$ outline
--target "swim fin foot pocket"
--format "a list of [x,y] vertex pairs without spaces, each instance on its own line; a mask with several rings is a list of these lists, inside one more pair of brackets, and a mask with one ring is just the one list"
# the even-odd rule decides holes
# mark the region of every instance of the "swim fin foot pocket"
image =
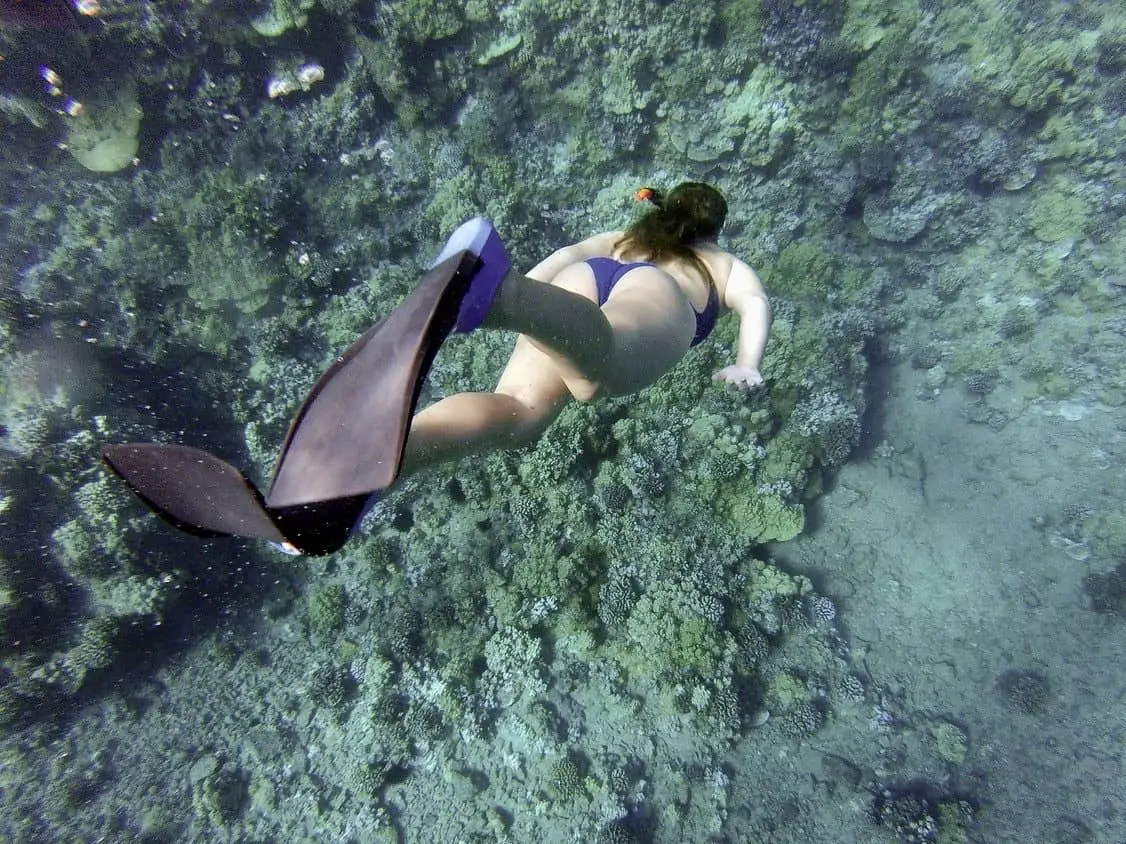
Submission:
[[265,539],[280,547],[311,555],[331,554],[345,543],[372,496],[389,486],[397,477],[410,425],[425,377],[440,346],[453,329],[464,332],[479,328],[511,264],[503,244],[489,221],[477,217],[460,226],[414,291],[384,319],[368,330],[319,378],[292,421],[276,465],[268,492],[264,496],[241,471],[207,452],[187,446],[156,443],[139,443],[105,446],[102,458],[151,510],[177,528],[199,537],[239,536]]

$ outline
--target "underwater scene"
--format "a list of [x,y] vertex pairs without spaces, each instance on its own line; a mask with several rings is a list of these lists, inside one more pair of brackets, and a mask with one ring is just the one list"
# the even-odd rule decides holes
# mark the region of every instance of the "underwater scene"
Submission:
[[1126,838],[1126,6],[1104,0],[0,0],[0,841],[36,843],[765,844],[1121,844]]

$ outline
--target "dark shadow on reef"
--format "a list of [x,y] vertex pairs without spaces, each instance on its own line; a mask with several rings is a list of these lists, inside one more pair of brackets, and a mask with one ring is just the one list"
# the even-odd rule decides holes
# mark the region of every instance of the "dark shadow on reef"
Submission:
[[871,458],[875,448],[886,439],[887,407],[887,399],[891,394],[895,371],[895,364],[885,359],[872,357],[865,384],[865,409],[861,419],[861,430],[859,442],[850,456],[850,460],[865,460]]

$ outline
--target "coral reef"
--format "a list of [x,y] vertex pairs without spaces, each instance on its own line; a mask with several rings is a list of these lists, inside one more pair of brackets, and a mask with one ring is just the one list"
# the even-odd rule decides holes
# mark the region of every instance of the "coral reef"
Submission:
[[[1075,4],[1049,20],[1041,4],[636,0],[488,3],[271,0],[254,4],[102,1],[100,17],[39,40],[19,26],[0,30],[7,185],[2,256],[14,270],[0,300],[0,517],[14,528],[0,564],[0,725],[13,755],[38,753],[41,722],[98,702],[141,713],[155,674],[182,656],[214,661],[201,711],[252,711],[256,729],[220,754],[198,747],[180,761],[190,810],[166,837],[246,841],[286,837],[285,817],[334,840],[394,840],[412,822],[403,784],[433,774],[435,805],[465,807],[437,821],[430,840],[533,840],[542,817],[596,842],[722,838],[732,777],[716,761],[738,739],[781,753],[851,717],[886,739],[910,717],[846,658],[844,609],[772,554],[804,530],[817,498],[865,434],[869,362],[909,361],[921,398],[956,389],[969,417],[1002,427],[1009,398],[1093,397],[1117,408],[1126,392],[1113,350],[1121,342],[1121,121],[1126,38],[1120,17]],[[715,389],[709,375],[735,358],[738,320],[725,315],[710,340],[640,396],[571,405],[534,446],[445,467],[394,489],[343,553],[300,569],[256,546],[194,543],[165,531],[95,464],[100,443],[167,436],[220,451],[261,481],[308,386],[343,347],[406,296],[448,230],[474,213],[494,218],[520,267],[533,266],[555,245],[629,223],[634,189],[691,178],[715,181],[732,203],[722,243],[759,269],[775,310],[760,390],[747,395]],[[956,839],[973,813],[961,799],[903,785],[880,787],[870,816],[904,840]],[[436,361],[420,402],[494,385],[512,338],[488,334],[450,340]],[[1053,686],[1038,670],[1011,669],[996,681],[1001,701],[1020,714],[1045,712]],[[79,809],[84,840],[160,837],[156,818],[117,821],[90,795]],[[19,794],[0,834],[53,841],[64,813]],[[1111,513],[1070,519],[1069,534],[1114,561],[1126,546]],[[1094,612],[1123,615],[1123,566],[1083,580]],[[263,82],[281,69],[316,65],[325,79],[271,100]],[[958,766],[971,748],[952,720],[926,733],[944,764]],[[276,650],[236,646],[240,619],[254,619]],[[79,797],[112,785],[98,775],[62,777]],[[61,104],[83,92],[82,114]]]
[[875,823],[890,827],[903,844],[924,844],[937,841],[965,841],[965,831],[973,822],[977,809],[972,802],[957,795],[946,792],[925,782],[916,782],[906,785],[891,785],[883,787],[874,798],[869,808],[870,815]]
[[1084,577],[1084,588],[1089,598],[1091,607],[1094,611],[1126,618],[1126,563],[1121,563],[1112,570],[1101,573],[1090,573]]
[[1052,689],[1048,677],[1039,671],[1028,669],[1009,669],[1001,674],[996,683],[996,687],[1008,706],[1016,711],[1032,715],[1043,713],[1052,698]]

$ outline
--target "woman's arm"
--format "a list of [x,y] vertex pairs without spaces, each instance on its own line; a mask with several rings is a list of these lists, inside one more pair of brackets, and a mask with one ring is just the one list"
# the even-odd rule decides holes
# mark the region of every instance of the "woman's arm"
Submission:
[[771,309],[763,285],[752,268],[735,258],[727,283],[724,298],[724,304],[740,316],[740,326],[736,359],[735,364],[719,371],[713,376],[713,380],[727,382],[741,388],[749,388],[762,384],[763,378],[759,371],[771,324]]
[[526,274],[527,277],[538,281],[549,282],[565,267],[592,257],[611,256],[613,249],[613,245],[621,236],[622,232],[610,232],[597,235],[580,242],[558,250],[539,263]]
[[752,268],[735,258],[725,292],[725,304],[740,316],[740,327],[736,365],[756,368],[760,366],[771,323],[771,309],[763,285]]

